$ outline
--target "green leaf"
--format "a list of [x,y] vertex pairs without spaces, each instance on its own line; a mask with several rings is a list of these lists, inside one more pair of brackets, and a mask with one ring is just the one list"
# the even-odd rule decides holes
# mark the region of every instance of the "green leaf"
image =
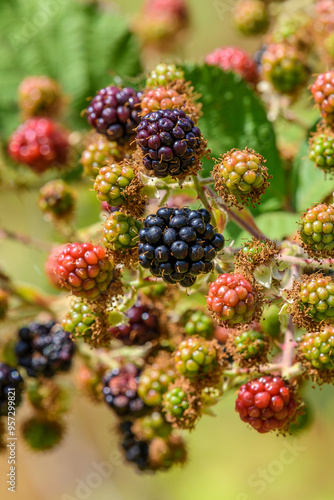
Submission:
[[333,183],[328,177],[326,180],[324,172],[317,168],[312,161],[308,159],[309,146],[307,139],[301,146],[297,156],[294,162],[292,174],[292,192],[295,193],[294,202],[294,206],[297,212],[303,212],[312,204],[321,201],[333,191]]
[[[203,116],[200,118],[199,125],[204,136],[208,140],[208,144],[212,151],[212,155],[216,158],[233,148],[243,149],[248,146],[266,158],[269,174],[273,176],[270,186],[262,199],[261,205],[255,209],[255,212],[270,210],[277,210],[281,206],[285,192],[284,174],[275,139],[275,135],[272,125],[269,121],[263,104],[253,90],[237,75],[231,72],[224,72],[216,67],[190,64],[183,67],[186,79],[191,81],[195,89],[201,96]],[[203,165],[203,174],[207,177],[214,163],[210,160],[206,160]]]

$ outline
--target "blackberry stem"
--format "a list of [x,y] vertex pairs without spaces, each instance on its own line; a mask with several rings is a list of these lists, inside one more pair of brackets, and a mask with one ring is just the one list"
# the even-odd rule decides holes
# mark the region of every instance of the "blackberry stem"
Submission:
[[204,207],[205,208],[210,212],[211,216],[212,225],[217,228],[217,223],[215,217],[213,213],[212,208],[206,195],[203,186],[199,180],[197,176],[193,175],[192,178],[195,190],[196,190],[198,197],[201,201]]

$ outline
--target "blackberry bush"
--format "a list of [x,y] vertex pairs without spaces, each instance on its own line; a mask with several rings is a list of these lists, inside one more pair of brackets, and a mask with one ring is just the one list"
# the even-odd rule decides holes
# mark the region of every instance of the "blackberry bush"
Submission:
[[74,353],[74,344],[70,338],[70,334],[54,321],[50,321],[44,324],[35,322],[29,324],[18,331],[18,340],[15,347],[15,351],[18,361],[18,365],[24,367],[28,376],[35,377],[41,376],[48,377],[53,377],[56,373],[70,370]]
[[116,142],[121,145],[125,144],[131,141],[135,134],[135,130],[140,121],[140,104],[141,94],[129,87],[122,88],[114,86],[109,86],[100,90],[90,103],[86,111],[86,117],[89,125],[96,129],[97,132],[105,135],[109,139]]
[[146,169],[155,176],[159,178],[163,178],[168,176],[177,177],[190,175],[198,170],[198,164],[200,156],[203,155],[203,142],[199,128],[195,126],[193,120],[186,115],[183,110],[175,109],[166,109],[150,113],[143,118],[138,127],[136,140],[141,150],[143,157],[143,164]]
[[211,223],[211,214],[205,209],[196,210],[184,209],[173,209],[165,207],[159,209],[156,214],[148,216],[144,222],[144,227],[139,234],[140,241],[139,250],[139,262],[142,267],[150,270],[153,276],[161,277],[165,282],[173,284],[180,283],[181,286],[189,287],[195,284],[197,275],[209,273],[213,270],[213,260],[217,254],[224,246],[224,237],[215,231]]

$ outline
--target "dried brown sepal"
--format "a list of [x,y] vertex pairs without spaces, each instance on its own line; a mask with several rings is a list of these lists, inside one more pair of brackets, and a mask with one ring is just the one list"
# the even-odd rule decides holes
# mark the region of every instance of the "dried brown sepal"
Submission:
[[[252,276],[256,268],[260,266],[268,266],[273,260],[277,262],[277,256],[280,252],[275,242],[267,239],[262,240],[254,236],[251,241],[243,246],[243,247],[236,255],[234,259],[234,268],[235,272],[243,274],[249,279],[249,276]],[[248,251],[244,250],[248,247]]]
[[108,258],[114,262],[115,266],[121,265],[128,269],[133,269],[137,268],[139,260],[138,259],[138,246],[130,248],[126,248],[118,250],[107,249],[106,251]]
[[235,340],[242,332],[236,332],[234,331],[230,333],[225,345],[226,351],[241,368],[255,368],[260,366],[268,361],[268,355],[270,347],[270,339],[268,335],[264,335],[265,349],[256,356],[247,359],[238,351]]
[[137,151],[137,149],[130,159],[125,159],[122,161],[122,165],[128,166],[134,171],[135,175],[134,179],[132,179],[129,185],[125,189],[126,200],[127,200],[125,204],[119,207],[119,211],[136,218],[140,218],[144,214],[146,206],[148,202],[147,196],[143,196],[142,191],[144,185],[140,179],[141,163],[138,158]]
[[201,416],[202,404],[201,395],[201,391],[188,380],[184,377],[178,377],[176,382],[169,385],[168,390],[169,391],[175,388],[179,388],[184,391],[189,407],[184,412],[183,416],[179,418],[168,411],[168,404],[164,396],[163,400],[163,410],[167,421],[171,424],[173,428],[183,430],[190,430],[194,429],[196,423]]
[[254,189],[244,194],[238,193],[238,196],[232,193],[227,187],[219,171],[223,162],[233,153],[240,150],[235,148],[220,156],[216,162],[212,172],[212,175],[215,181],[214,189],[227,205],[236,207],[241,209],[245,206],[252,206],[254,209],[256,205],[261,203],[261,197],[269,186],[270,185],[269,180],[273,177],[268,175],[268,170],[265,164],[266,160],[259,154],[247,147],[240,152],[256,155],[260,161],[262,166],[261,170],[265,179],[264,182],[260,188]]
[[195,92],[193,87],[190,82],[183,79],[177,79],[167,85],[167,88],[170,88],[176,91],[180,94],[185,96],[185,104],[182,108],[185,112],[196,124],[202,115],[202,103],[198,102],[200,98],[200,94]]
[[287,298],[289,303],[288,308],[288,313],[291,314],[294,325],[300,329],[304,329],[310,332],[317,332],[324,326],[333,324],[333,319],[324,320],[316,322],[312,317],[309,316],[308,311],[312,306],[303,304],[300,297],[301,287],[302,284],[307,284],[315,279],[323,278],[324,274],[320,271],[307,275],[305,274],[300,277],[300,280],[295,280],[290,290],[287,291]]

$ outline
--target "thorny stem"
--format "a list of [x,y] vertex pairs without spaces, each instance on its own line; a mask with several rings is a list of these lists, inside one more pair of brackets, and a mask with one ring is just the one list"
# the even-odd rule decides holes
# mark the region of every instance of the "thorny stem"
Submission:
[[51,251],[53,246],[49,243],[31,238],[30,236],[12,231],[4,228],[0,228],[0,239],[5,238],[22,243],[25,245],[32,247],[39,250]]
[[294,339],[294,327],[291,316],[289,316],[288,324],[286,330],[284,338],[284,343],[282,347],[283,351],[282,364],[282,375],[287,376],[290,369],[293,363],[294,353],[294,346],[295,348]]

